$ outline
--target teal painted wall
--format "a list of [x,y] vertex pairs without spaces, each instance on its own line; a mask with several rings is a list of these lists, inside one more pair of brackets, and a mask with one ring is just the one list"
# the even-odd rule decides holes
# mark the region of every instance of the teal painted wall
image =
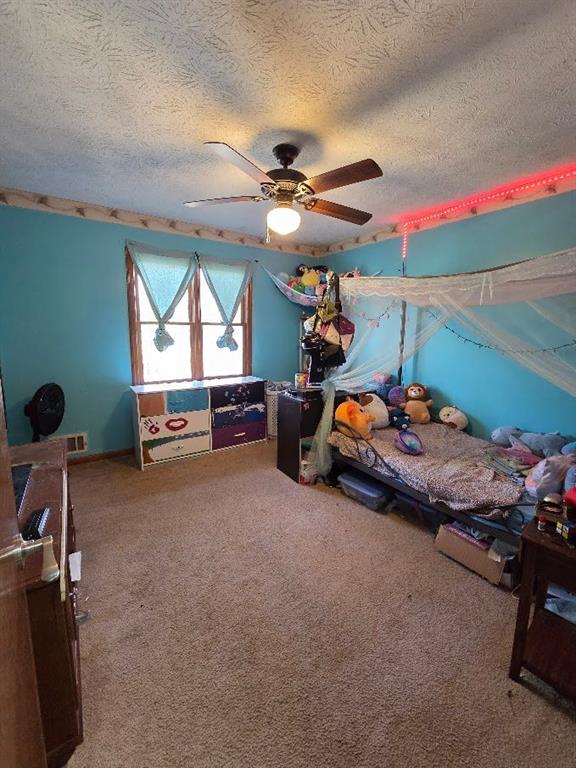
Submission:
[[[406,380],[415,379],[430,385],[436,406],[455,403],[469,415],[474,434],[485,437],[498,425],[514,425],[533,431],[560,431],[567,434],[576,434],[576,402],[571,396],[496,352],[479,349],[464,343],[446,330],[440,330],[406,368]],[[576,191],[442,226],[410,236],[407,272],[410,276],[438,275],[478,270],[513,262],[576,246]],[[339,272],[359,266],[363,274],[372,274],[379,270],[385,275],[399,275],[401,267],[401,240],[396,238],[381,243],[362,247],[335,256],[330,262]]]
[[[272,271],[292,271],[303,257],[228,244],[21,209],[2,207],[0,211],[0,357],[6,398],[9,434],[12,444],[30,441],[30,424],[22,412],[25,404],[41,383],[58,381],[66,392],[67,408],[60,434],[88,431],[90,453],[125,449],[133,445],[130,394],[131,375],[124,249],[125,240],[131,239],[166,248],[190,252],[194,250],[227,258],[257,259]],[[260,268],[255,273],[253,299],[253,375],[274,379],[292,379],[297,366],[299,308],[286,300]]]
[[[130,399],[127,389],[131,380],[123,244],[128,238],[183,251],[197,250],[217,256],[258,259],[273,271],[292,271],[303,257],[255,249],[14,208],[2,207],[0,211],[0,357],[6,394],[10,440],[15,443],[28,441],[31,433],[22,408],[38,386],[52,379],[62,384],[67,394],[67,413],[60,432],[88,431],[91,453],[122,449],[132,446]],[[474,434],[485,435],[498,424],[513,424],[537,431],[556,430],[576,434],[576,406],[574,399],[501,355],[464,344],[446,331],[440,331],[407,368],[407,377],[420,379],[431,386],[437,407],[454,401],[470,415]],[[569,193],[411,235],[407,274],[430,275],[475,270],[528,258],[576,245],[576,193]],[[298,307],[287,302],[261,269],[257,271],[254,287],[254,374],[267,378],[291,379],[297,367]],[[388,275],[400,274],[400,239],[394,239],[337,255],[327,261],[339,271],[359,266],[366,275],[379,270]]]

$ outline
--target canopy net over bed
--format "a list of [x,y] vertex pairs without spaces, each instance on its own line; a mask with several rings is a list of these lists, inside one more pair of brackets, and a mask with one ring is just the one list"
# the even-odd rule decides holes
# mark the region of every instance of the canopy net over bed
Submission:
[[374,389],[375,374],[395,370],[412,357],[443,327],[449,327],[478,346],[492,349],[510,358],[560,389],[576,397],[576,248],[489,270],[436,277],[361,277],[340,279],[340,293],[344,313],[357,324],[356,340],[349,351],[345,365],[330,371],[323,383],[325,405],[323,415],[313,443],[312,458],[320,474],[325,475],[331,467],[331,453],[327,440],[332,428],[335,390],[357,392]]

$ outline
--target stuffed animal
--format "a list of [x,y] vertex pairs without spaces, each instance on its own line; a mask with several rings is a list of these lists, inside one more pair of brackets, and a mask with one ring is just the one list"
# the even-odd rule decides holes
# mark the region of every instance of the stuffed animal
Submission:
[[[537,433],[525,432],[515,427],[500,427],[492,432],[491,439],[495,444],[504,447],[508,447],[513,444],[513,439],[518,440],[534,454],[541,457],[548,457],[560,454],[563,448],[573,442],[573,438],[564,436],[557,432],[553,433]],[[574,452],[569,449],[568,453]]]
[[514,437],[518,438],[522,431],[516,427],[506,426],[496,428],[491,434],[491,441],[495,444],[501,447],[508,447],[512,444],[510,438]]
[[424,424],[430,422],[431,418],[428,408],[433,404],[432,400],[428,398],[428,391],[426,387],[418,382],[414,382],[406,387],[404,391],[406,402],[400,406],[410,417],[412,423]]
[[301,277],[301,281],[304,286],[314,288],[319,284],[320,280],[320,273],[312,268],[305,268],[305,272]]
[[571,438],[565,437],[557,433],[534,433],[522,432],[517,438],[535,454],[544,457],[549,457],[559,454],[562,447],[571,441]]
[[463,430],[468,426],[468,419],[466,415],[455,406],[446,406],[440,410],[439,415],[440,421],[448,426],[456,429]]
[[379,396],[375,394],[359,394],[359,400],[360,404],[365,412],[374,416],[372,427],[376,429],[381,429],[387,427],[389,424],[389,413],[385,404]]
[[390,405],[396,408],[400,406],[405,403],[405,399],[404,388],[401,386],[393,386],[388,393],[388,401]]
[[390,374],[386,372],[381,372],[374,374],[373,379],[376,389],[377,394],[382,398],[386,398],[388,394],[389,390],[391,386],[389,383],[391,378]]
[[[370,434],[371,424],[376,418],[372,415],[364,412],[360,404],[354,400],[348,399],[336,408],[335,415],[335,419],[337,423],[337,428],[345,435],[349,437],[356,437],[358,432],[365,440],[371,439],[372,435]],[[353,428],[354,432],[346,429],[345,424]]]
[[394,427],[399,430],[407,430],[411,424],[410,416],[402,410],[398,408],[390,410],[389,414],[390,418],[390,425]]

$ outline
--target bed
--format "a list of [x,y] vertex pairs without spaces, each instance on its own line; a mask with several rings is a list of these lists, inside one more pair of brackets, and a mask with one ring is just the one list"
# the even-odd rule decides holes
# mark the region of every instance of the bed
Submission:
[[[411,425],[411,429],[418,434],[424,446],[424,453],[419,456],[404,454],[394,446],[395,429],[375,430],[370,442],[357,437],[348,437],[334,430],[329,438],[337,464],[349,464],[420,503],[426,504],[446,517],[454,518],[511,543],[515,543],[524,524],[532,515],[530,511],[531,505],[523,493],[523,486],[512,479],[501,476],[483,462],[484,454],[490,443],[436,422],[424,425]],[[489,519],[487,515],[496,508],[508,511],[507,521]]]

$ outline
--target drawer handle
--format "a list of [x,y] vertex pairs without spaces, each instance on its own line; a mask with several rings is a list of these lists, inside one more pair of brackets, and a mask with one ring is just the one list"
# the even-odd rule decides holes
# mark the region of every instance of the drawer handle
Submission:
[[246,435],[246,432],[240,432],[242,433],[238,433],[234,434],[234,437],[241,437]]

